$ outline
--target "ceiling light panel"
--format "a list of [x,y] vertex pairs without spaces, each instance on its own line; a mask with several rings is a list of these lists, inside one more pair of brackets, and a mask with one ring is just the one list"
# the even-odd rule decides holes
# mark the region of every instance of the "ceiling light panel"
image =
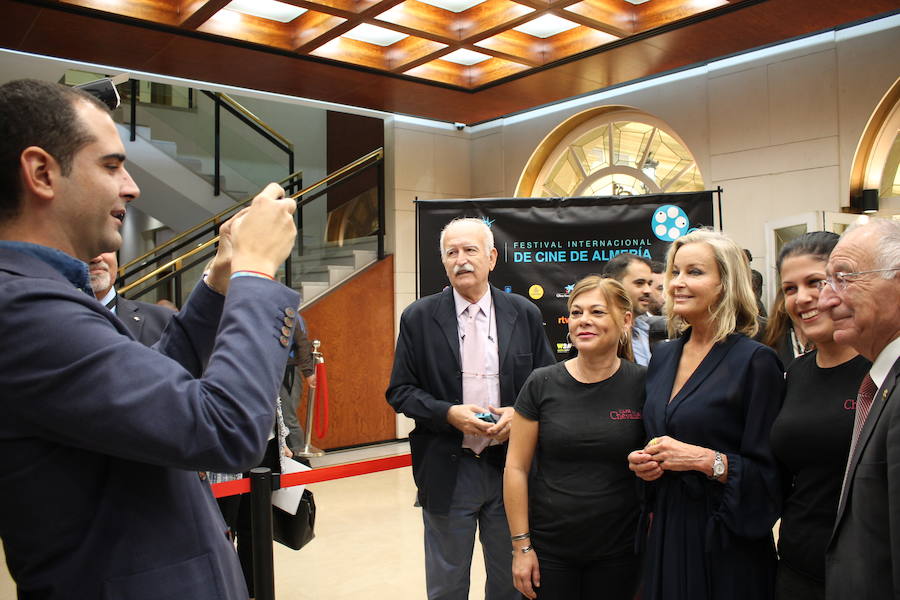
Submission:
[[624,0],[627,2],[634,5],[639,5],[649,1],[650,0]]
[[368,24],[361,24],[340,36],[358,41],[365,42],[384,47],[389,46],[409,36],[403,33]]
[[293,20],[305,12],[306,9],[274,0],[234,0],[224,7],[225,9],[249,15],[271,20],[287,23]]
[[540,38],[548,38],[568,30],[575,28],[579,25],[573,22],[551,14],[545,14],[512,29]]
[[417,0],[420,2],[455,13],[459,13],[477,5],[482,4],[486,0]]
[[440,60],[447,61],[466,66],[471,66],[485,61],[491,58],[491,56],[481,53],[465,49],[459,49],[441,57]]

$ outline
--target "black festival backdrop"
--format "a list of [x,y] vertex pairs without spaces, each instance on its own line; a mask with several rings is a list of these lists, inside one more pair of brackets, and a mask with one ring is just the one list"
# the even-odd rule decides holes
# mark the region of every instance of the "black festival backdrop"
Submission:
[[713,191],[619,197],[533,198],[453,200],[422,200],[417,203],[419,297],[439,292],[449,284],[438,252],[440,231],[451,220],[458,217],[482,218],[491,228],[499,258],[490,278],[491,283],[503,291],[520,294],[535,303],[542,313],[547,335],[558,358],[563,359],[569,351],[566,306],[569,291],[577,280],[590,274],[599,274],[608,260],[620,253],[630,252],[651,260],[662,261],[671,242],[692,229],[713,226]]

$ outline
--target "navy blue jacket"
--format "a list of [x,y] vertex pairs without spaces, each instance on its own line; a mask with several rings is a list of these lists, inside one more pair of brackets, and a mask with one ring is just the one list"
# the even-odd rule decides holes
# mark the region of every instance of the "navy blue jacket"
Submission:
[[265,279],[246,277],[233,280],[226,300],[200,283],[153,350],[135,341],[123,323],[94,298],[77,289],[57,271],[39,259],[12,250],[0,249],[0,476],[0,530],[8,565],[22,598],[131,600],[171,598],[246,600],[246,590],[234,549],[225,537],[225,525],[206,481],[199,479],[197,471],[241,472],[259,463],[274,419],[273,403],[287,358],[288,344],[281,342],[286,310],[298,306],[298,293]]
[[127,299],[119,295],[116,304],[116,314],[129,330],[134,338],[145,345],[151,346],[159,340],[163,331],[175,312],[169,308],[141,301]]
[[847,479],[841,495],[834,531],[826,552],[826,599],[831,600],[854,598],[861,600],[900,599],[900,360],[896,360],[881,387],[876,393],[869,414],[861,431],[854,454],[849,460]]
[[719,451],[727,455],[728,469],[726,483],[710,480],[699,471],[666,471],[661,478],[643,486],[648,501],[644,509],[644,523],[650,522],[649,534],[643,529],[638,532],[638,539],[647,541],[643,596],[645,600],[767,600],[774,596],[775,552],[771,529],[781,513],[782,479],[769,442],[770,429],[782,405],[784,390],[783,368],[774,351],[740,334],[733,334],[714,346],[670,402],[670,398],[683,349],[690,337],[690,329],[682,338],[656,345],[648,370],[643,418],[648,438],[667,435],[679,441]]

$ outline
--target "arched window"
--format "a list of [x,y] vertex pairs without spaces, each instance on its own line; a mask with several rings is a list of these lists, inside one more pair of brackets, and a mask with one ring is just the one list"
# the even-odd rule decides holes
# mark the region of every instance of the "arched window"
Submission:
[[545,197],[631,195],[654,193],[695,191],[704,189],[702,177],[693,157],[682,140],[660,120],[639,111],[622,107],[604,107],[576,115],[562,124],[543,140],[529,161],[517,187],[516,196]]
[[900,79],[898,79],[882,98],[869,120],[859,142],[853,162],[850,181],[850,197],[859,197],[864,189],[877,189],[882,210],[886,209],[893,213],[900,204]]

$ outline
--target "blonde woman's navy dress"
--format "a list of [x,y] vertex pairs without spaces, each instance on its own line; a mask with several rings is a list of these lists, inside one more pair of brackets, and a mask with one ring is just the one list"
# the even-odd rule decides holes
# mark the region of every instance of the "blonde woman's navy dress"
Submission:
[[668,471],[658,480],[643,485],[645,503],[639,539],[645,541],[644,600],[768,600],[773,598],[776,558],[771,528],[781,513],[782,481],[769,444],[769,432],[781,406],[784,388],[783,368],[774,351],[740,334],[733,334],[713,347],[675,397],[669,401],[683,347],[690,337],[690,329],[683,337],[657,346],[649,366],[644,417],[648,438],[668,435],[680,441],[723,452],[728,458],[727,480],[722,484],[697,471],[678,472]]

